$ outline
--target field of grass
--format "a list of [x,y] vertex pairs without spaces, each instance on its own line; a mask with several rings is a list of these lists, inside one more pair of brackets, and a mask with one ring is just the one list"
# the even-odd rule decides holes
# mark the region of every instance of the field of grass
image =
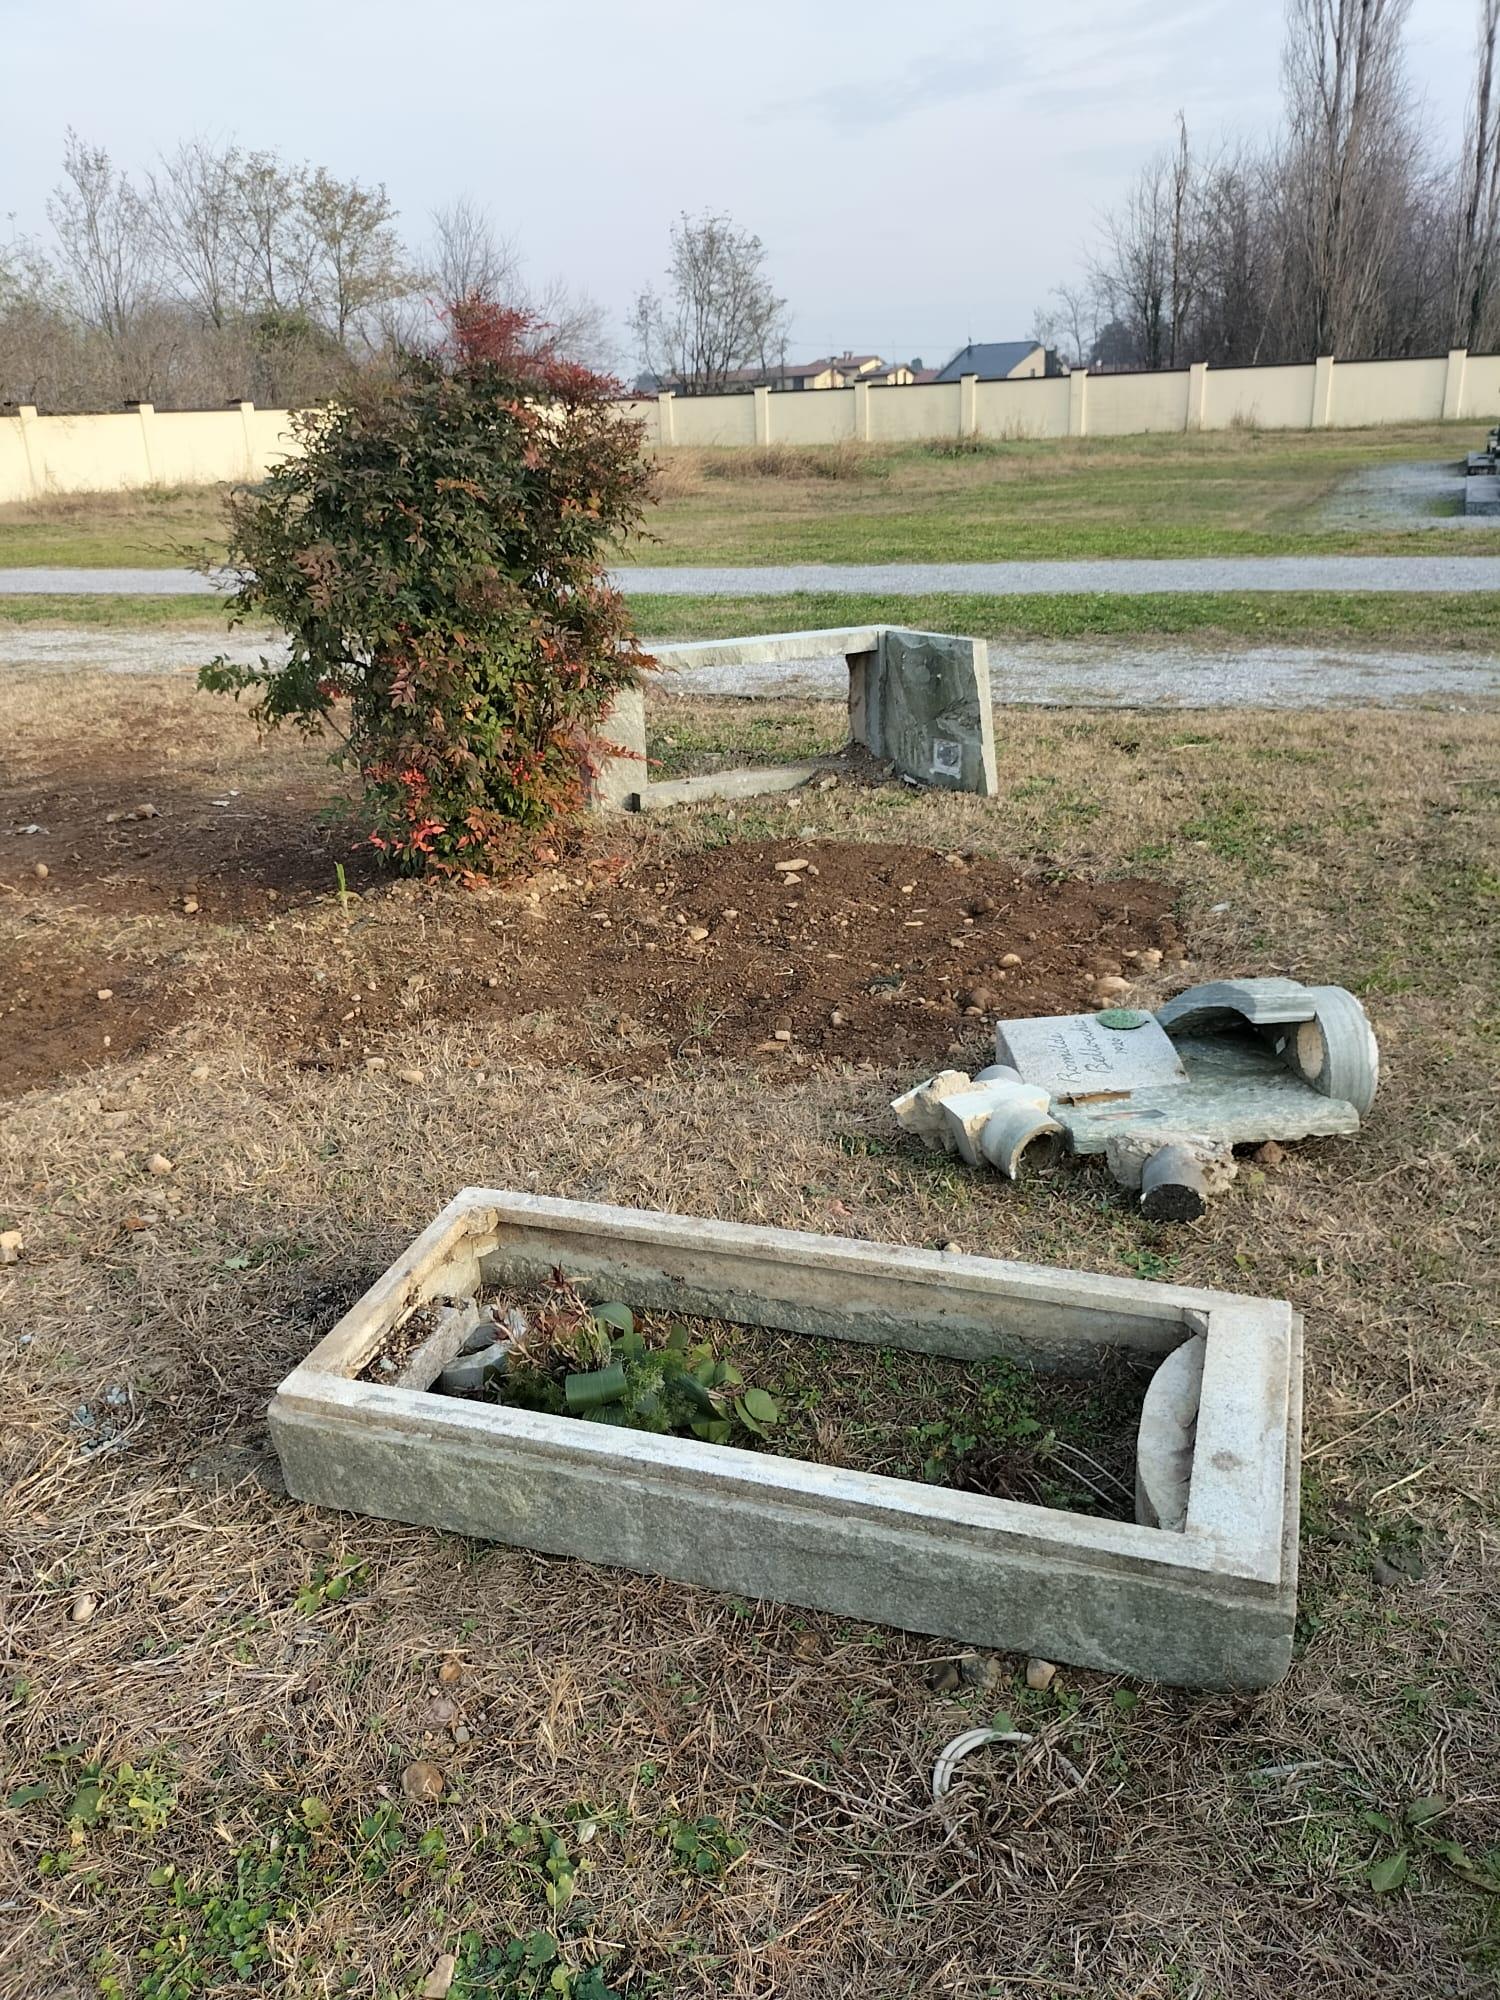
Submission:
[[[1009,597],[956,593],[892,596],[830,591],[779,595],[690,597],[644,593],[631,599],[637,629],[658,642],[881,622],[1006,640],[1120,637],[1135,643],[1187,639],[1208,647],[1252,643],[1320,644],[1493,653],[1500,644],[1500,620],[1493,599],[1485,593],[1276,593],[1044,594]],[[201,631],[207,639],[225,634],[225,620],[208,599],[186,596],[79,595],[0,596],[0,648],[6,629],[38,628]]]
[[[1324,515],[1329,497],[1344,478],[1382,464],[1417,459],[1457,460],[1477,439],[1473,423],[1323,433],[1233,432],[1103,439],[997,442],[960,450],[947,443],[671,452],[660,461],[660,503],[651,513],[648,533],[625,552],[625,561],[681,565],[1331,553],[1496,552],[1500,530],[1401,522],[1341,523]],[[116,495],[74,495],[0,507],[0,565],[173,566],[221,547],[221,493],[214,489],[175,489]]]
[[1244,432],[994,443],[955,453],[949,445],[672,452],[662,460],[662,502],[629,559],[668,564],[1000,560],[1004,559],[1344,553],[1492,552],[1500,548],[1500,524],[1493,530],[1394,521],[1352,525],[1325,517],[1326,504],[1342,479],[1386,462],[1460,458],[1476,426],[1459,424],[1329,433]]
[[[327,893],[246,919],[132,889],[132,866],[25,887],[26,841],[5,840],[0,925],[8,1049],[21,1050],[28,1001],[72,979],[98,1062],[10,1100],[0,1121],[0,1228],[20,1230],[25,1252],[0,1272],[11,1415],[0,1433],[9,1580],[0,1865],[3,2000],[159,1994],[411,2000],[442,1952],[459,1959],[451,2000],[829,2000],[1031,1993],[1084,2000],[1279,2000],[1293,1988],[1335,2000],[1478,1999],[1500,1976],[1500,1683],[1494,1060],[1500,718],[1376,712],[1100,715],[1013,712],[994,801],[859,786],[597,827],[541,903],[560,912],[584,879],[600,911],[623,865],[669,886],[687,858],[752,840],[874,842],[1008,857],[1029,881],[1146,873],[1172,886],[1191,977],[1284,972],[1361,992],[1380,1035],[1385,1081],[1365,1133],[1246,1170],[1200,1225],[1153,1228],[1100,1173],[1063,1171],[1014,1187],[901,1140],[886,1105],[910,1074],[853,1059],[759,1064],[664,1045],[650,1019],[600,1015],[582,991],[566,1016],[426,1001],[483,964],[552,948],[529,890]],[[1302,1596],[1291,1676],[1262,1696],[1182,1693],[1064,1666],[1044,1692],[1001,1657],[987,1686],[951,1688],[944,1643],[292,1503],[278,1491],[263,1439],[267,1396],[312,1339],[460,1185],[488,1183],[1242,1290],[1291,1300],[1306,1317]],[[248,855],[332,794],[322,744],[258,739],[246,715],[175,677],[68,675],[0,673],[0,736],[13,804],[74,794],[85,765],[135,800],[202,815]],[[372,1060],[320,1065],[276,1033],[275,996],[325,991],[333,1029],[390,988],[403,996]],[[981,1752],[941,1807],[927,1785],[937,1748],[1002,1711],[1038,1745]],[[100,1042],[135,981],[180,997],[133,1054]],[[589,1063],[558,1056],[560,1030],[597,1037]],[[672,707],[711,748],[716,709]]]
[[200,558],[218,556],[223,544],[222,510],[224,489],[215,487],[151,488],[115,493],[54,495],[42,500],[0,506],[0,568],[61,566],[154,568],[194,566]]

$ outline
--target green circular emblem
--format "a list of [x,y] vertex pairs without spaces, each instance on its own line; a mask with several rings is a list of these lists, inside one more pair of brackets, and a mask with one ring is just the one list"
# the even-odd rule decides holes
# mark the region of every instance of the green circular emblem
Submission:
[[1146,1012],[1129,1008],[1109,1008],[1098,1012],[1095,1017],[1101,1025],[1112,1029],[1125,1030],[1137,1029],[1145,1026],[1152,1017]]

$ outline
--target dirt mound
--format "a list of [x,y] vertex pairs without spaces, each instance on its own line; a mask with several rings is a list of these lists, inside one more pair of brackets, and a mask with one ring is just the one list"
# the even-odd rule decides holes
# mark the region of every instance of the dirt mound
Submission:
[[[85,761],[62,777],[9,786],[0,795],[0,876],[19,895],[111,915],[150,914],[192,902],[210,919],[240,921],[332,889],[338,861],[351,884],[376,878],[376,857],[339,824],[326,786],[243,791],[207,773],[162,778],[159,769],[129,776],[132,760],[127,753],[117,761]],[[23,836],[16,829],[32,824],[43,831]],[[47,866],[46,879],[35,878],[36,863]]]
[[491,1015],[552,1058],[639,1074],[681,1057],[868,1060],[882,1066],[940,1059],[959,1034],[983,1034],[980,1016],[1071,1011],[1089,1003],[1091,970],[1119,971],[1127,951],[1174,943],[1169,890],[1137,879],[1101,885],[1028,877],[1011,864],[900,845],[748,842],[676,857],[642,856],[610,882],[560,874],[539,883],[522,906],[447,890],[366,898],[364,944],[350,948],[380,970],[372,991],[351,966],[340,981],[301,969],[266,995],[269,1032],[297,1060],[326,1067],[360,1059],[396,1034],[416,1055],[422,1022]]

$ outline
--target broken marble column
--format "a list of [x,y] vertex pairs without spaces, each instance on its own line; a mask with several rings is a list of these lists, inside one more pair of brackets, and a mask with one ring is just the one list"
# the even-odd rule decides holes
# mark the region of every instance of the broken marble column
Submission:
[[1163,1221],[1195,1220],[1204,1213],[1209,1200],[1226,1189],[1238,1172],[1231,1145],[1205,1136],[1137,1129],[1109,1135],[1105,1148],[1108,1167],[1115,1180],[1128,1189],[1139,1190],[1141,1210],[1149,1220]]
[[1180,1533],[1186,1526],[1207,1337],[1200,1332],[1175,1349],[1156,1369],[1145,1393],[1139,1423],[1136,1462],[1136,1521],[1142,1525]]
[[1015,1180],[1025,1165],[1051,1164],[1062,1148],[1062,1128],[1050,1115],[1047,1091],[1024,1083],[1014,1070],[996,1065],[972,1079],[965,1072],[945,1071],[896,1098],[891,1106],[900,1124],[930,1148],[958,1154],[972,1168],[988,1164]]

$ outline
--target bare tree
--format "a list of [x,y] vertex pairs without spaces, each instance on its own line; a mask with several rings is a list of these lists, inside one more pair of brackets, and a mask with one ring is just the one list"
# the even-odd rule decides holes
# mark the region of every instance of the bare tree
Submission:
[[113,344],[122,347],[141,312],[156,296],[158,274],[154,243],[145,209],[125,176],[115,170],[106,150],[87,146],[69,129],[64,158],[65,179],[48,200],[48,212],[69,273],[91,318]]
[[237,148],[217,149],[200,138],[183,143],[148,174],[143,207],[160,265],[178,299],[201,317],[205,325],[222,330],[245,306],[241,163]]
[[1288,131],[1282,166],[1281,219],[1292,252],[1287,301],[1296,333],[1313,353],[1364,352],[1373,344],[1387,269],[1401,230],[1418,148],[1404,77],[1402,36],[1411,0],[1288,0],[1283,69]]
[[723,390],[734,370],[752,365],[767,370],[785,340],[786,302],[775,296],[764,270],[766,254],[760,237],[738,228],[727,215],[705,211],[695,218],[683,213],[672,230],[668,288],[665,299],[648,287],[638,297],[630,320],[644,366],[662,378],[678,381],[687,394],[704,394]]
[[434,247],[431,255],[432,273],[440,297],[446,301],[475,296],[499,302],[510,298],[519,286],[520,259],[513,241],[497,235],[489,214],[465,195],[433,213]]
[[1459,173],[1451,312],[1448,336],[1455,344],[1475,348],[1496,332],[1494,302],[1500,258],[1500,95],[1496,88],[1496,53],[1500,30],[1500,0],[1480,0],[1474,88]]
[[1062,284],[1052,288],[1049,297],[1056,302],[1053,306],[1039,309],[1033,318],[1032,335],[1045,347],[1055,350],[1070,369],[1085,369],[1090,366],[1098,343],[1101,301],[1097,284],[1087,281],[1080,284]]
[[317,308],[322,323],[346,349],[368,313],[413,289],[416,279],[405,265],[394,224],[395,210],[382,184],[366,187],[354,180],[342,181],[320,167],[303,176],[300,189],[301,218],[308,246]]

